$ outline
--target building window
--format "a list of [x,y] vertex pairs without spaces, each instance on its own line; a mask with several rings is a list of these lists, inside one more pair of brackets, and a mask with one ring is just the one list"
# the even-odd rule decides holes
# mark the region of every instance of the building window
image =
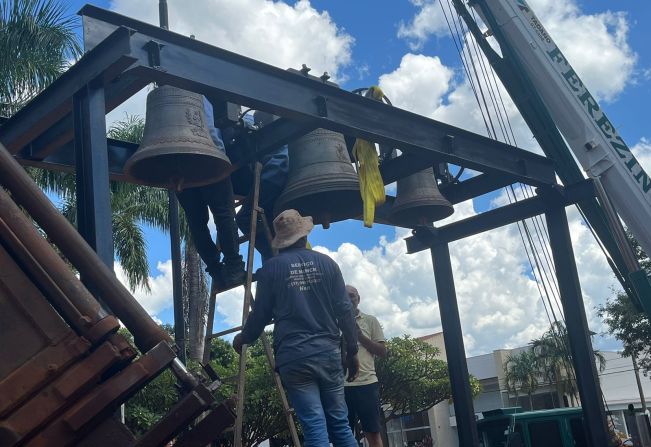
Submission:
[[387,432],[389,443],[389,447],[430,447],[433,445],[429,420],[427,410],[413,415],[404,416],[392,420],[387,423]]

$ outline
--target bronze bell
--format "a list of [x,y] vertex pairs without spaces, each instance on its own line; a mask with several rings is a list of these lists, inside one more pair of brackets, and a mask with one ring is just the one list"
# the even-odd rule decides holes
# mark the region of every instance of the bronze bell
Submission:
[[231,163],[226,154],[218,149],[211,137],[207,125],[203,99],[201,95],[170,86],[166,85],[153,89],[147,97],[146,120],[142,144],[125,165],[125,172],[134,181],[152,186],[180,189],[187,187],[200,186],[216,182],[228,176],[231,171]]
[[323,228],[328,228],[331,222],[354,218],[362,213],[362,204],[358,177],[351,163],[343,135],[326,129],[317,129],[289,143],[289,152],[290,168],[286,187],[278,199],[275,208],[275,214],[287,209],[295,209],[305,216],[312,216],[315,224],[322,224]]
[[391,208],[389,220],[395,225],[412,228],[418,225],[426,225],[449,216],[454,212],[453,206],[439,191],[432,167],[428,168],[397,181],[397,196]]

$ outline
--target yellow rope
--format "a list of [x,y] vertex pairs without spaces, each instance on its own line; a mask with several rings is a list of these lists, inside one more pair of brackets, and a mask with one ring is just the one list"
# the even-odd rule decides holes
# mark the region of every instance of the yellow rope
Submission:
[[[376,206],[384,204],[385,198],[384,184],[379,169],[379,164],[378,155],[374,143],[358,138],[355,143],[353,149],[353,155],[356,161],[359,176],[361,197],[363,202],[363,214],[364,226],[370,228],[374,221],[375,210]],[[383,96],[383,92],[379,87],[373,86],[367,91],[365,96],[377,100],[382,100]]]

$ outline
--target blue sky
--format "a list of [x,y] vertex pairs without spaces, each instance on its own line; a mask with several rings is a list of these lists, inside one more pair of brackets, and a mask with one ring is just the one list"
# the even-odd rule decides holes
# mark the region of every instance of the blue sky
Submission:
[[[171,28],[179,32],[196,34],[198,39],[280,66],[298,67],[305,62],[319,72],[326,70],[335,75],[344,90],[380,84],[397,106],[482,133],[474,105],[464,102],[466,83],[459,56],[446,29],[436,25],[435,0],[350,1],[320,0],[278,3],[262,0],[198,0],[190,3],[169,0]],[[651,149],[647,104],[651,96],[650,2],[635,0],[532,0],[528,1],[593,93],[602,99],[601,104],[629,146],[634,146],[648,172]],[[482,353],[499,347],[522,345],[545,329],[542,307],[515,226],[451,246],[468,353]],[[334,224],[330,230],[315,229],[309,240],[320,246],[340,263],[346,280],[360,286],[363,310],[377,314],[389,335],[405,333],[421,335],[441,330],[430,259],[426,256],[406,257],[403,244],[393,228],[381,225],[365,230],[360,222],[350,221]],[[575,247],[591,325],[598,333],[604,329],[594,314],[594,307],[612,294],[609,287],[617,287],[607,266],[574,212],[570,210]],[[171,296],[164,270],[157,268],[170,258],[168,235],[147,229],[151,276],[160,280],[155,315],[166,323],[172,321]],[[93,3],[156,24],[158,1],[136,2],[113,0]],[[220,328],[236,324],[242,294],[233,293],[222,299],[215,327]],[[486,210],[494,202],[503,201],[503,193],[499,193],[457,206],[456,219]],[[512,118],[520,146],[536,151],[535,142],[513,109]],[[116,112],[144,113],[144,94]],[[613,52],[593,53],[597,41],[602,41]],[[598,340],[601,347],[617,348],[617,344],[606,337]],[[84,3],[68,2],[72,14]]]

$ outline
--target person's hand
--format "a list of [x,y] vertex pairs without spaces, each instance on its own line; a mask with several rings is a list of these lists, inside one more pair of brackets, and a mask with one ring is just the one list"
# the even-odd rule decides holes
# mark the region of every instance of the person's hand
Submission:
[[347,379],[348,382],[352,382],[358,377],[359,371],[359,362],[357,354],[352,355],[348,355],[346,361],[346,368],[348,376]]
[[233,342],[233,348],[237,353],[241,355],[242,351],[242,335],[243,334],[239,333],[234,337]]

